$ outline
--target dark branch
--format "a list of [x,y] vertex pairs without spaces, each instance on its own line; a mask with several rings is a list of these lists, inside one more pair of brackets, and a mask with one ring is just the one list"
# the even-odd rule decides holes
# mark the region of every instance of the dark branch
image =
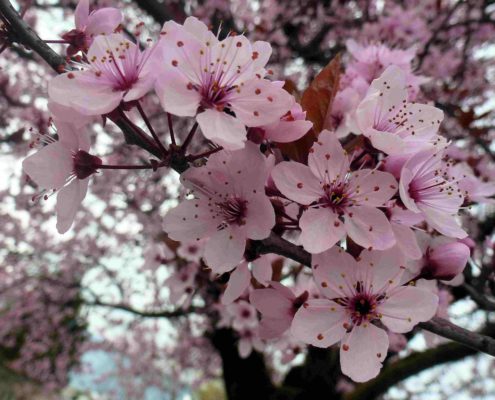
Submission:
[[84,302],[86,306],[96,306],[103,307],[125,311],[142,317],[153,318],[175,318],[187,315],[196,311],[194,308],[184,309],[186,310],[162,311],[149,311],[139,310],[132,307],[126,304],[120,303],[109,303],[98,300]]
[[17,42],[34,51],[44,59],[54,70],[58,72],[65,68],[66,63],[64,58],[52,50],[26,23],[18,13],[12,6],[9,0],[0,0],[0,13],[8,25],[8,29],[12,39]]

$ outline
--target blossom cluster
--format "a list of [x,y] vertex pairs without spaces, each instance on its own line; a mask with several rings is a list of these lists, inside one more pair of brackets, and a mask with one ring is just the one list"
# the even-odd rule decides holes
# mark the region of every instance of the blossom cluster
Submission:
[[[212,297],[218,317],[215,326],[235,330],[241,357],[275,344],[287,354],[286,363],[305,345],[327,348],[340,343],[341,372],[358,383],[377,377],[396,336],[412,331],[418,323],[427,321],[442,311],[439,307],[439,291],[444,286],[462,283],[462,272],[470,256],[470,242],[462,223],[463,209],[473,203],[493,202],[495,187],[474,174],[468,164],[461,161],[441,132],[444,113],[420,91],[429,78],[415,74],[411,64],[416,54],[414,49],[396,50],[381,44],[365,45],[350,39],[346,44],[349,58],[334,89],[318,130],[305,102],[286,90],[286,82],[272,79],[273,71],[267,67],[273,49],[265,40],[252,42],[244,35],[214,33],[196,17],[188,17],[182,25],[170,20],[164,24],[158,39],[141,46],[121,31],[122,14],[111,8],[90,12],[87,0],[81,0],[76,10],[75,29],[64,35],[72,62],[48,84],[49,107],[58,138],[43,133],[33,143],[41,149],[24,159],[23,170],[40,189],[42,198],[57,192],[57,229],[61,234],[71,229],[92,177],[110,170],[160,170],[166,166],[179,169],[184,199],[164,215],[160,225],[167,238],[180,243],[174,248],[157,241],[146,251],[144,271],[165,263],[176,268],[164,284],[169,288],[169,302],[188,309],[205,278],[222,282],[222,292]],[[134,137],[129,141],[152,153],[150,162],[142,165],[110,164],[90,150],[93,138],[89,129],[99,117],[129,127]],[[145,99],[154,95],[168,118],[171,140],[167,149],[144,111]],[[264,245],[275,237],[311,256],[307,270],[284,274],[290,267],[289,255]],[[178,146],[172,128],[172,115],[193,127]],[[209,149],[196,155],[186,152],[198,128]],[[293,157],[290,149],[302,149],[301,140],[311,141],[304,157]],[[140,116],[149,134],[136,122]]]

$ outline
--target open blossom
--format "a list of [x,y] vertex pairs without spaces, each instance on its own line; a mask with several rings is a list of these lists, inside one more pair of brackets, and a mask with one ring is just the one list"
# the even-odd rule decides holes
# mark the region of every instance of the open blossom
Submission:
[[196,276],[199,270],[199,265],[195,263],[191,263],[182,266],[169,277],[165,280],[164,285],[169,288],[169,298],[171,303],[176,304],[183,302],[183,306],[189,305],[195,286],[195,282]]
[[275,223],[275,214],[269,198],[265,194],[265,184],[268,174],[268,165],[267,160],[254,144],[248,143],[245,149],[231,152],[222,152],[211,155],[205,167],[191,168],[182,175],[183,184],[194,192],[195,199],[183,201],[179,206],[169,211],[164,220],[164,229],[172,239],[180,241],[190,241],[196,239],[207,238],[204,256],[206,263],[216,274],[229,271],[239,264],[243,257],[247,238],[260,240],[269,236],[271,229]]
[[392,65],[386,69],[380,77],[372,82],[365,97],[359,105],[356,111],[356,123],[362,134],[367,137],[375,148],[389,154],[413,153],[428,148],[436,147],[440,149],[445,147],[446,142],[444,138],[436,134],[443,117],[443,112],[433,106],[408,102],[408,96],[406,84],[406,77],[404,71],[399,67]]
[[198,123],[205,137],[229,150],[242,149],[246,140],[246,127],[257,127],[274,123],[289,111],[294,102],[294,98],[277,83],[264,79],[265,72],[264,68],[271,54],[271,46],[266,42],[256,42],[252,44],[242,35],[228,37],[220,41],[208,30],[206,25],[193,17],[188,17],[183,26],[171,21],[167,22],[163,27],[161,40],[164,60],[156,88],[158,95],[165,110],[177,116],[195,116]]
[[342,372],[355,381],[361,382],[371,379],[377,375],[387,354],[389,341],[386,331],[374,324],[381,321],[390,331],[397,333],[409,332],[417,323],[427,321],[434,316],[438,303],[438,297],[430,291],[409,285],[401,286],[401,278],[405,269],[401,253],[394,249],[385,251],[373,251],[363,250],[358,261],[339,247],[335,247],[327,252],[314,256],[312,261],[314,277],[323,298],[308,300],[297,312],[292,323],[291,332],[298,339],[318,347],[328,347],[340,341],[340,357]]
[[36,153],[26,158],[23,162],[23,168],[26,174],[42,188],[48,190],[58,191],[56,208],[57,216],[57,230],[61,233],[65,233],[71,226],[79,206],[86,195],[90,176],[97,171],[98,166],[102,164],[101,159],[88,153],[90,146],[89,138],[85,132],[81,132],[73,126],[69,124],[58,122],[57,127],[58,141],[47,137],[43,138],[48,144]]
[[150,47],[143,51],[136,45],[119,34],[108,35],[96,37],[87,54],[88,63],[80,64],[82,70],[75,70],[60,75],[52,79],[49,84],[48,91],[50,99],[57,103],[68,106],[85,115],[101,115],[109,113],[118,107],[121,102],[128,102],[139,99],[149,92],[153,87],[156,73],[156,67],[154,63],[156,46]]
[[295,162],[281,162],[272,170],[272,178],[281,193],[297,203],[308,206],[298,223],[301,230],[300,242],[306,250],[312,253],[320,253],[330,248],[347,234],[359,245],[376,249],[387,249],[394,245],[395,239],[389,221],[383,212],[377,208],[383,206],[396,193],[398,186],[393,176],[389,173],[368,169],[351,172],[349,158],[334,134],[323,130],[312,148],[308,160],[308,166]]
[[401,200],[408,209],[423,216],[429,225],[444,235],[459,238],[463,238],[467,236],[466,232],[460,227],[456,220],[456,216],[464,200],[461,190],[457,187],[456,183],[448,179],[446,166],[443,165],[441,154],[433,150],[425,150],[414,155],[405,163],[401,171],[399,186]]
[[111,7],[101,8],[90,13],[90,9],[89,0],[80,0],[75,10],[75,29],[65,33],[61,36],[71,45],[67,48],[67,53],[70,57],[80,51],[87,51],[95,36],[100,35],[107,35],[111,34],[118,28],[122,21],[123,16],[120,10]]

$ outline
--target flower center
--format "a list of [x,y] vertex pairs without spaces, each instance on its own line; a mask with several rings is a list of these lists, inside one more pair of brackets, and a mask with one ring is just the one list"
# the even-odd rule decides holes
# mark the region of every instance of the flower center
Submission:
[[88,177],[97,171],[99,166],[102,164],[102,160],[98,157],[94,156],[83,150],[80,150],[73,154],[73,173],[77,178],[82,180]]
[[217,204],[220,212],[220,216],[223,218],[223,222],[228,225],[235,224],[241,226],[245,224],[245,222],[247,211],[247,201],[237,197],[233,197],[221,203]]
[[340,182],[336,184],[325,184],[323,187],[325,194],[318,202],[320,206],[331,208],[335,212],[339,214],[343,214],[344,209],[348,206],[348,201],[349,197],[346,191],[346,186],[344,182]]
[[363,293],[359,293],[351,299],[348,305],[348,308],[351,313],[351,318],[355,324],[359,324],[365,320],[370,321],[377,318],[376,312],[377,300],[375,296]]

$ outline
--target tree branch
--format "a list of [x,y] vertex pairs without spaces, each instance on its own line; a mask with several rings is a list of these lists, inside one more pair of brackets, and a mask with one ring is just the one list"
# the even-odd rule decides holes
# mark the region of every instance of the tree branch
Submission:
[[45,60],[55,71],[59,72],[64,69],[66,63],[64,58],[52,50],[26,23],[11,4],[9,0],[0,0],[0,13],[8,24],[8,28],[13,40],[33,50]]
[[93,301],[85,301],[84,304],[88,306],[97,306],[115,309],[126,311],[133,314],[143,317],[154,318],[175,318],[183,316],[198,311],[192,307],[183,310],[165,311],[150,311],[138,310],[128,305],[121,303],[109,303],[98,300]]

